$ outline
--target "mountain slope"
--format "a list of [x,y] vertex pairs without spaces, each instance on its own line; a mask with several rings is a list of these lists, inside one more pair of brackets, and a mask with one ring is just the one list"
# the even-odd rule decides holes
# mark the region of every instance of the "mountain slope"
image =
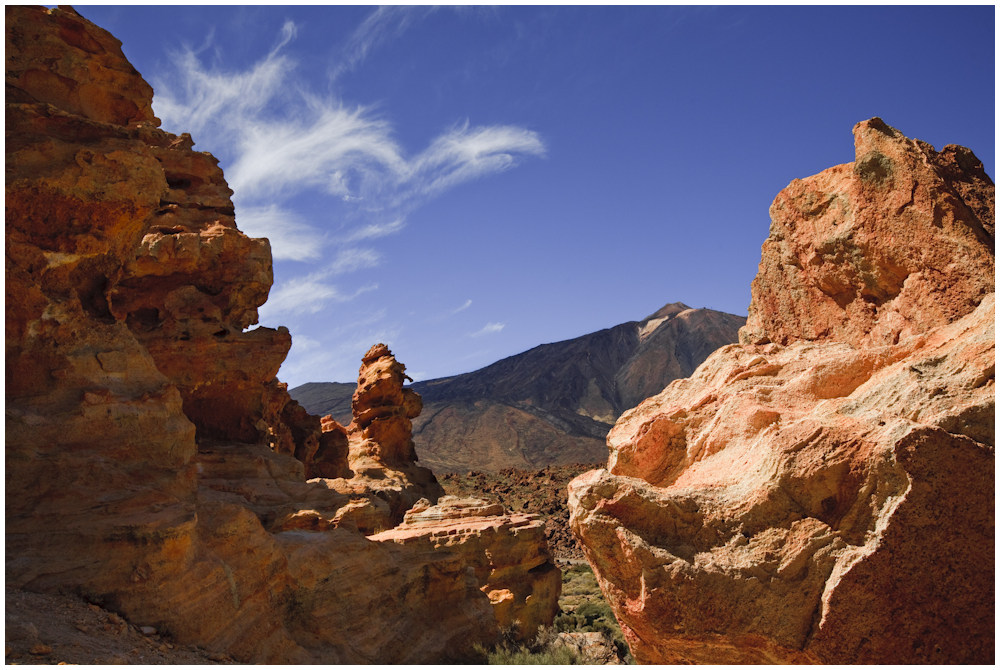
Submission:
[[[604,461],[607,454],[604,437],[619,414],[662,390],[673,379],[688,376],[714,349],[737,341],[737,330],[746,322],[742,317],[706,309],[692,309],[681,303],[671,303],[641,321],[630,322],[565,341],[542,345],[467,374],[415,383],[411,387],[423,396],[424,410],[413,422],[414,441],[422,463],[438,472],[540,467],[544,465]],[[312,383],[292,389],[291,395],[310,412],[349,419],[350,386]]]

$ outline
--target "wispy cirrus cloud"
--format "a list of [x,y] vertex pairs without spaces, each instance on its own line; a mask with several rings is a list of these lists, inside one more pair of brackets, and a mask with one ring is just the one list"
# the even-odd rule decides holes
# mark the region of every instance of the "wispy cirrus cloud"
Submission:
[[346,302],[356,299],[359,295],[378,289],[378,284],[370,283],[350,291],[345,291],[330,281],[336,276],[376,267],[381,257],[375,250],[358,248],[341,250],[328,266],[303,276],[293,277],[272,288],[268,301],[258,310],[262,319],[272,319],[279,316],[309,314],[321,312],[329,302]]
[[480,337],[486,335],[498,333],[502,331],[506,324],[497,322],[489,322],[481,329],[470,334],[471,337]]
[[401,218],[388,223],[382,224],[373,223],[362,227],[344,236],[343,241],[348,242],[354,242],[358,241],[378,238],[397,233],[405,227],[405,221]]
[[242,207],[239,212],[239,228],[251,237],[266,237],[271,241],[272,255],[275,260],[315,261],[320,259],[325,236],[320,229],[307,223],[302,215],[274,203],[258,205],[249,205]]
[[[295,25],[287,21],[268,54],[241,72],[203,61],[201,52],[185,49],[173,55],[173,74],[155,81],[155,108],[165,127],[192,132],[201,146],[206,146],[222,157],[237,206],[238,223],[242,225],[245,211],[252,231],[268,229],[275,259],[309,261],[317,259],[323,246],[338,242],[323,235],[334,223],[328,220],[310,220],[294,215],[289,204],[309,192],[316,198],[331,197],[346,217],[362,222],[355,232],[346,234],[345,239],[375,238],[400,231],[408,214],[426,201],[464,182],[508,170],[524,158],[545,156],[545,144],[536,132],[515,126],[473,126],[467,119],[431,141],[425,150],[408,156],[395,139],[393,125],[370,108],[314,94],[296,74],[298,63],[282,51],[296,36]],[[378,45],[383,35],[404,29],[417,15],[403,8],[380,8],[357,30],[354,48],[361,55]],[[262,218],[271,213],[280,219],[268,227]],[[360,55],[347,62],[359,63]]]
[[336,79],[340,75],[355,69],[368,57],[369,53],[389,40],[400,36],[415,22],[438,9],[432,6],[380,6],[374,10],[353,33],[343,49],[342,57],[333,69],[332,78]]
[[[374,106],[349,101],[328,92],[338,85],[340,75],[360,69],[375,51],[436,10],[424,7],[384,7],[374,9],[340,48],[325,86],[310,83],[308,67],[293,54],[299,27],[287,20],[254,62],[238,67],[228,64],[210,26],[204,44],[172,53],[171,67],[154,80],[154,107],[166,130],[191,133],[200,148],[218,156],[234,193],[237,223],[248,235],[270,239],[277,277],[267,302],[259,310],[262,323],[295,325],[301,346],[295,343],[283,370],[310,371],[307,361],[332,360],[331,328],[320,324],[332,304],[342,319],[367,309],[358,305],[347,315],[348,304],[379,286],[365,275],[384,261],[378,241],[407,229],[407,218],[416,208],[467,182],[508,170],[527,159],[546,156],[546,145],[538,132],[512,125],[475,125],[468,119],[441,119],[454,124],[416,150],[404,148],[397,139],[393,118]],[[366,335],[340,337],[371,345],[373,337],[385,338],[399,330],[376,324],[363,329]],[[503,324],[490,323],[476,336],[501,331]],[[357,352],[350,346],[352,362]]]

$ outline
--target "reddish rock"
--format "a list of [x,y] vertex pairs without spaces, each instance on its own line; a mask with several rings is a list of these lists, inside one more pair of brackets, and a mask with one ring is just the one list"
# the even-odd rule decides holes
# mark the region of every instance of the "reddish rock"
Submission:
[[[151,109],[152,89],[121,55],[121,43],[109,33],[81,20],[73,9],[68,7],[57,13],[51,14],[47,22],[33,21],[8,22],[6,33],[7,88],[6,101],[16,103],[46,103],[72,114],[94,121],[122,126],[142,122],[159,124]],[[43,11],[37,7],[26,11]]]
[[743,343],[788,343],[798,340],[832,340],[857,344],[890,344],[955,320],[972,310],[994,286],[994,188],[980,161],[966,148],[948,144],[940,153],[924,142],[908,139],[876,117],[854,126],[856,162],[834,167],[814,176],[793,182],[778,195],[771,207],[771,231],[763,246],[759,273],[753,281],[749,319],[740,336]]
[[[6,191],[6,584],[25,591],[74,592],[174,639],[241,662],[420,663],[459,658],[474,645],[497,639],[497,617],[470,561],[484,562],[488,542],[455,548],[373,541],[366,536],[405,513],[412,496],[438,486],[430,472],[414,466],[405,422],[420,409],[414,396],[370,398],[377,415],[355,427],[362,453],[350,460],[346,430],[304,413],[274,376],[291,342],[287,330],[251,329],[272,282],[268,242],[245,237],[236,227],[228,188],[213,156],[192,151],[192,138],[163,132],[150,112],[151,91],[123,57],[118,41],[71,10],[7,6]],[[544,542],[516,524],[498,525],[488,547],[496,565],[520,565],[523,556],[545,553]],[[377,388],[392,391],[398,365],[391,356],[371,362],[385,367],[389,380],[373,379]],[[306,480],[307,466],[340,478]]]
[[[609,468],[588,473],[570,483],[571,524],[639,663],[988,663],[994,656],[994,573],[994,539],[995,331],[991,232],[969,213],[993,211],[993,189],[986,176],[974,171],[957,186],[928,181],[955,168],[939,169],[941,154],[972,166],[971,151],[956,148],[937,154],[874,120],[858,125],[858,161],[792,185],[777,197],[743,344],[718,349],[690,378],[677,381],[622,416],[608,436]],[[810,262],[808,245],[838,230],[844,254]]]
[[422,408],[420,396],[412,390],[404,388],[405,380],[410,379],[405,374],[405,367],[394,358],[386,345],[377,343],[364,355],[359,373],[358,386],[352,400],[353,420],[348,432],[363,441],[369,441],[373,455],[386,464],[414,462],[417,458],[412,441],[412,424],[410,420],[418,416]]
[[357,386],[352,403],[353,421],[345,428],[330,417],[324,417],[322,427],[324,441],[309,468],[310,475],[334,479],[327,484],[342,493],[357,496],[374,496],[388,503],[385,516],[376,522],[381,530],[395,526],[403,520],[403,516],[418,500],[426,499],[433,503],[445,493],[431,471],[416,464],[417,459],[412,438],[412,419],[419,415],[422,407],[420,395],[405,387],[405,366],[396,360],[385,344],[375,344],[363,357]]
[[168,186],[148,138],[157,132],[150,124],[149,88],[130,68],[113,38],[69,11],[7,6],[6,189],[6,349],[6,582],[49,590],[69,584],[102,593],[131,582],[137,568],[167,579],[179,577],[193,553],[196,531],[195,428],[182,411],[182,398],[124,322],[115,319],[108,302],[108,289],[120,280]]

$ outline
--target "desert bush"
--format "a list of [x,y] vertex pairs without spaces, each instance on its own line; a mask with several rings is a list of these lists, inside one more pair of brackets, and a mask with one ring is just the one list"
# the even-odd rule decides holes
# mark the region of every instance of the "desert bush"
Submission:
[[627,663],[633,662],[619,625],[609,605],[604,599],[591,568],[587,565],[578,564],[565,567],[563,574],[563,587],[560,602],[561,613],[554,619],[553,628],[558,632],[599,632],[614,646],[619,657]]
[[586,662],[574,649],[558,643],[558,632],[553,628],[542,628],[534,639],[526,643],[518,643],[515,638],[516,630],[513,628],[501,631],[501,639],[493,648],[487,649],[478,644],[474,648],[475,662],[493,665],[536,665],[569,665],[582,664]]

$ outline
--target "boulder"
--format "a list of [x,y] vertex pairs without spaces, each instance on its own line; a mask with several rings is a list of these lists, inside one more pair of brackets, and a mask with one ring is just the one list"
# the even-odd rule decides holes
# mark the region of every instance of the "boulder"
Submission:
[[570,483],[571,524],[639,663],[990,663],[994,653],[994,491],[995,371],[992,213],[994,188],[969,150],[950,146],[939,154],[875,119],[856,125],[857,161],[791,185],[776,198],[742,343],[719,348],[687,379],[679,380],[623,415],[608,436],[608,468],[586,473]]
[[463,556],[463,563],[472,567],[481,591],[488,596],[500,629],[513,629],[516,639],[531,640],[542,626],[550,625],[558,611],[558,599],[561,589],[561,572],[554,564],[546,543],[544,522],[537,515],[506,513],[502,506],[475,499],[462,499],[451,496],[442,496],[436,505],[418,504],[407,512],[401,524],[393,529],[371,536],[371,540],[415,546],[423,544],[439,549],[447,549]]
[[974,309],[986,294],[994,291],[994,188],[981,163],[969,149],[949,144],[940,153],[923,141],[909,139],[877,117],[854,126],[855,161],[802,180],[794,180],[773,200],[770,233],[763,245],[758,274],[752,283],[748,323],[739,333],[742,343],[788,343],[798,340],[831,340],[855,344],[887,344],[950,322]]

